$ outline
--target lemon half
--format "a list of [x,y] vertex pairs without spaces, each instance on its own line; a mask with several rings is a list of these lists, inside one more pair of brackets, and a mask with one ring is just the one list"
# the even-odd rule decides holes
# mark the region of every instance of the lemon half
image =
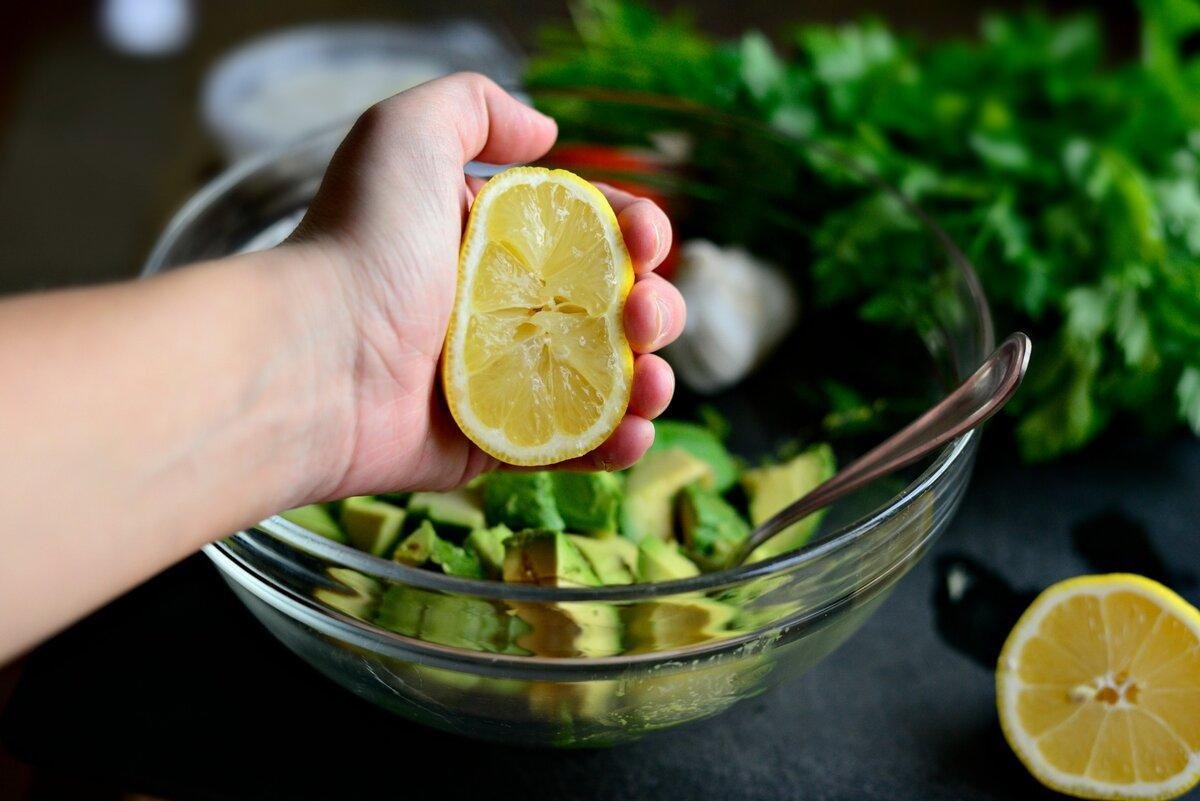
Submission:
[[547,465],[587,453],[605,440],[619,424],[629,403],[634,359],[623,330],[623,308],[633,282],[633,268],[615,216],[606,198],[591,184],[568,171],[521,167],[504,171],[489,180],[474,199],[460,253],[457,291],[444,350],[443,383],[449,409],[462,431],[483,450],[504,462],[520,465]]
[[1115,574],[1075,578],[1053,585],[1036,599],[1013,629],[1001,653],[997,674],[997,701],[1003,731],[1011,747],[1034,776],[1046,786],[1077,797],[1096,799],[1161,799],[1177,797],[1200,780],[1200,612],[1164,586],[1137,575]]

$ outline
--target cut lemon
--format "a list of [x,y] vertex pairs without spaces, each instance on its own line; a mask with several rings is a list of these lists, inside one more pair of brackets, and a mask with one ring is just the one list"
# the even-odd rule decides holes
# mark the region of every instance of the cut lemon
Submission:
[[1041,783],[1061,792],[1088,799],[1163,799],[1176,797],[1194,786],[1200,778],[1200,612],[1164,586],[1137,575],[1115,574],[1075,578],[1051,586],[1034,601],[1010,634],[1001,653],[997,673],[997,701],[1003,732],[1014,752]]
[[443,383],[449,408],[462,431],[483,450],[508,464],[547,465],[587,453],[605,440],[621,422],[630,398],[634,358],[623,331],[622,311],[633,282],[633,269],[616,218],[605,197],[589,183],[567,171],[520,167],[497,174],[481,189],[472,206],[459,258],[457,292],[444,350]]

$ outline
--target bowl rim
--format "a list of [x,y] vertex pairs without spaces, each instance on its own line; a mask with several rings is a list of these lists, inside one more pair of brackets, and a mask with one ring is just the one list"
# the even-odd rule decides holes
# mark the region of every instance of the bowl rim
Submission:
[[[849,547],[908,506],[953,470],[968,468],[979,434],[976,428],[941,447],[928,466],[899,492],[870,512],[801,548],[758,562],[672,581],[584,588],[553,588],[450,576],[386,560],[327,539],[274,515],[251,528],[337,566],[347,567],[376,578],[402,583],[422,589],[500,600],[555,602],[586,601],[636,601],[686,593],[709,592],[770,575],[787,573]],[[527,96],[595,99],[604,102],[633,103],[675,112],[705,116],[728,125],[751,127],[768,138],[796,143],[818,152],[895,199],[936,241],[962,277],[973,310],[979,362],[994,348],[994,329],[987,297],[969,259],[932,218],[913,202],[877,175],[825,143],[776,130],[769,125],[688,101],[653,94],[581,87],[547,89],[526,87],[519,90]],[[338,124],[293,142],[284,144],[233,164],[187,200],[162,231],[141,272],[143,278],[163,270],[169,253],[183,232],[218,199],[248,177],[307,150],[332,149],[346,132],[345,124]],[[205,546],[211,558],[219,554],[224,564],[246,566],[224,541]],[[405,640],[423,643],[343,615],[347,621]],[[232,534],[231,539],[247,538],[248,530]]]

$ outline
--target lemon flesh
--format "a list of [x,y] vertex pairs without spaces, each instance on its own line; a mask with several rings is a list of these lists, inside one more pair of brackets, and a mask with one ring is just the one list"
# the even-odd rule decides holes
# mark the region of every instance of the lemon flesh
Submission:
[[1004,733],[1015,753],[1040,782],[1058,791],[1086,799],[1162,799],[1180,796],[1200,780],[1200,612],[1160,584],[1139,576],[1116,574],[1072,579],[1049,587],[1027,610],[1009,636],[1001,654],[997,674],[997,702]]
[[483,450],[508,464],[547,465],[587,453],[606,439],[617,427],[629,402],[634,360],[622,328],[623,307],[633,281],[633,269],[613,211],[601,193],[589,183],[566,171],[524,167],[510,169],[492,178],[474,200],[460,254],[457,292],[444,352],[443,381],[449,408],[462,431]]

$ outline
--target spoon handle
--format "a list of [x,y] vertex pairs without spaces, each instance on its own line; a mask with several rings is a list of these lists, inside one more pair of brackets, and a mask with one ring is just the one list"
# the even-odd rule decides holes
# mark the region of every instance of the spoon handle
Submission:
[[832,477],[773,516],[755,530],[745,543],[733,563],[740,564],[758,547],[794,523],[815,511],[825,507],[881,477],[910,464],[987,420],[1006,404],[1020,384],[1028,365],[1031,343],[1025,334],[1018,332],[1009,336],[965,382],[910,424],[847,466]]

